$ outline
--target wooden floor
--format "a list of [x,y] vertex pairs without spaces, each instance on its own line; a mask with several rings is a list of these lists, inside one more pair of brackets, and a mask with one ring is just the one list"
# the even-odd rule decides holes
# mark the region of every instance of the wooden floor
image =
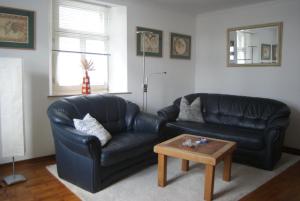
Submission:
[[[16,168],[18,173],[22,174],[27,178],[26,182],[18,184],[8,187],[3,187],[3,184],[1,185],[0,190],[0,201],[78,201],[79,199],[54,177],[46,170],[45,166],[55,163],[55,159],[52,155],[52,157],[46,157],[17,163]],[[0,178],[11,174],[11,166],[6,165],[2,165],[0,168]]]
[[241,201],[254,201],[258,200],[265,201],[271,200],[269,201],[300,201],[300,161],[298,161],[298,162],[280,174],[261,186],[257,189],[240,200]]
[[[46,157],[17,163],[17,172],[23,174],[28,179],[26,182],[7,187],[0,184],[0,201],[78,201],[79,199],[57,180],[46,170],[45,166],[55,163],[55,157]],[[275,201],[300,201],[300,161],[282,173],[260,187],[256,190],[242,198],[241,201],[266,201],[270,200]],[[0,168],[0,178],[11,173],[11,166],[3,165]]]

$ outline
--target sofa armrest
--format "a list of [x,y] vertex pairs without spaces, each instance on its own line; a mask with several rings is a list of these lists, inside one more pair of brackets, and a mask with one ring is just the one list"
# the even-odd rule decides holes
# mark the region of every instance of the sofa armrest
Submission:
[[277,117],[279,118],[274,118],[269,121],[266,128],[265,129],[265,140],[267,143],[273,143],[277,140],[283,141],[284,139],[285,130],[286,130],[289,124],[289,118],[287,117]]
[[151,114],[140,112],[136,117],[134,121],[134,131],[139,131],[155,133],[159,133],[163,120],[157,116]]
[[94,160],[98,160],[100,159],[101,151],[101,145],[99,140],[96,136],[87,135],[78,130],[74,128],[69,126],[59,125],[52,125],[54,137],[56,141],[63,145],[73,152],[80,155],[90,158]]
[[265,134],[264,138],[267,146],[273,146],[271,145],[278,141],[282,138],[282,131],[281,133],[280,129],[273,128],[275,129],[271,129],[265,130]]
[[267,145],[271,146],[274,142],[278,141],[278,143],[282,145],[283,143],[285,132],[289,124],[289,116],[280,116],[282,117],[273,118],[269,120],[266,128],[265,129],[265,141]]
[[277,118],[272,120],[268,122],[267,129],[279,128],[280,129],[286,129],[288,127],[289,123],[289,119],[286,117],[284,118]]
[[162,109],[157,112],[158,116],[162,118],[163,120],[168,121],[176,121],[177,118],[179,113],[179,109],[173,105],[169,105],[171,106],[168,106]]
[[266,150],[267,158],[270,160],[265,161],[267,170],[268,169],[272,169],[281,156],[283,143],[284,141],[285,132],[289,124],[289,120],[286,116],[281,118],[276,118],[269,122],[266,129],[265,130],[265,135],[264,137],[266,145]]

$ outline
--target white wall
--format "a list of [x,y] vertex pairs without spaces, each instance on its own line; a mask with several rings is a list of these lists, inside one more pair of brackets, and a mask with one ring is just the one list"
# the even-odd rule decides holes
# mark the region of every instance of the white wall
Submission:
[[[50,100],[47,98],[48,92],[48,70],[50,57],[49,56],[50,41],[49,38],[50,29],[49,12],[49,1],[43,0],[38,1],[34,0],[0,0],[0,5],[5,6],[26,9],[36,11],[36,46],[34,50],[0,49],[0,56],[3,57],[7,56],[10,57],[19,57],[23,59],[24,85],[24,109],[25,131],[25,145],[26,156],[21,158],[29,158],[53,154],[54,150],[52,138],[50,134],[50,128],[46,114],[46,111]],[[6,162],[7,159],[0,158],[0,163]]]
[[162,77],[160,76],[153,77],[149,80],[148,105],[149,111],[154,112],[163,107],[172,103],[172,101],[176,98],[194,91],[194,77],[193,79],[195,60],[195,46],[192,45],[192,60],[169,59],[169,54],[170,40],[169,33],[172,32],[187,34],[192,36],[192,44],[194,44],[195,37],[195,17],[193,16],[185,15],[175,12],[162,9],[158,7],[146,7],[136,4],[128,4],[128,10],[127,8],[128,17],[127,21],[128,25],[128,87],[129,91],[134,93],[128,98],[140,104],[141,104],[142,100],[142,57],[136,55],[136,26],[148,27],[161,30],[163,31],[163,58],[147,57],[146,62],[147,73],[166,71],[167,75]]
[[[127,59],[128,77],[128,89],[132,94],[122,96],[134,102],[141,104],[142,98],[142,58],[136,55],[136,40],[135,36],[136,26],[143,26],[163,30],[163,58],[147,58],[146,63],[148,72],[166,71],[169,73],[164,77],[154,77],[150,80],[149,95],[149,109],[153,112],[171,103],[175,98],[194,91],[194,81],[193,77],[195,62],[195,46],[193,50],[192,60],[178,60],[169,58],[169,31],[192,35],[193,41],[195,34],[195,17],[165,10],[155,6],[151,7],[125,1],[119,1],[123,4],[128,6],[127,9],[127,37],[128,45],[127,49],[128,55]],[[48,98],[48,80],[50,57],[51,20],[50,17],[50,0],[0,0],[0,5],[5,6],[32,10],[36,11],[36,50],[0,49],[0,56],[19,57],[24,59],[24,86],[25,124],[26,152],[26,156],[17,159],[25,159],[54,154],[54,149],[49,122],[46,113],[47,108],[50,102],[54,100],[53,98]],[[7,162],[8,159],[0,158],[0,163]],[[108,3],[113,1],[107,0]]]
[[[300,49],[300,42],[299,38],[300,34],[300,1],[296,0],[282,0],[280,1],[270,2],[247,6],[203,14],[197,16],[196,24],[197,40],[197,50],[195,81],[195,91],[200,92],[205,92],[222,93],[264,97],[273,98],[284,102],[290,106],[292,110],[291,121],[285,140],[285,145],[296,148],[300,148],[300,136],[298,132],[300,129],[300,81],[299,77],[300,73],[299,55]],[[226,28],[265,23],[283,21],[283,32],[282,67],[226,67]]]

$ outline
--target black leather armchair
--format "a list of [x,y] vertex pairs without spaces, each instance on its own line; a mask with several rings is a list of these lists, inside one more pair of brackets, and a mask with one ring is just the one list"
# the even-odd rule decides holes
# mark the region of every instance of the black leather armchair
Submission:
[[[156,162],[157,158],[153,151],[153,146],[161,141],[162,137],[159,133],[160,127],[162,122],[158,117],[141,112],[136,104],[126,101],[120,97],[103,95],[91,95],[87,96],[79,96],[66,98],[55,102],[48,107],[48,115],[51,124],[55,145],[58,176],[86,190],[94,193],[108,186],[122,178],[143,168]],[[112,139],[106,146],[102,147],[98,138],[84,134],[74,128],[73,119],[76,118],[82,119],[88,112],[99,121],[112,135]]]
[[176,99],[173,104],[158,111],[158,115],[167,123],[162,128],[162,133],[171,137],[183,133],[190,133],[203,136],[233,141],[237,142],[237,149],[233,156],[235,161],[248,164],[257,167],[269,170],[273,169],[276,163],[281,158],[281,151],[284,139],[285,132],[288,126],[289,122],[290,109],[284,103],[270,99],[240,96],[217,94],[210,94],[198,93],[185,96],[189,102],[200,96],[201,100],[201,107],[204,123],[200,123],[184,121],[176,121],[179,113],[179,107],[181,98]]

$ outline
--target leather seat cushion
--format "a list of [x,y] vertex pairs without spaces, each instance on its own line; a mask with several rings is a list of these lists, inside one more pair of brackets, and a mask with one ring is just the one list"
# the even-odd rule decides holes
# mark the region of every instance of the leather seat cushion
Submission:
[[109,166],[123,161],[132,159],[132,158],[136,157],[153,150],[153,146],[159,142],[159,139],[158,134],[150,133],[127,132],[124,133],[114,134],[111,140],[106,146],[102,148],[101,159],[101,165],[104,166]]
[[177,121],[175,122],[169,122],[166,126],[170,128],[182,131],[182,133],[189,133],[209,137],[237,142],[237,147],[253,150],[259,150],[264,148],[264,135],[263,130],[252,129],[225,125],[216,124],[208,123],[199,123],[183,121]]

